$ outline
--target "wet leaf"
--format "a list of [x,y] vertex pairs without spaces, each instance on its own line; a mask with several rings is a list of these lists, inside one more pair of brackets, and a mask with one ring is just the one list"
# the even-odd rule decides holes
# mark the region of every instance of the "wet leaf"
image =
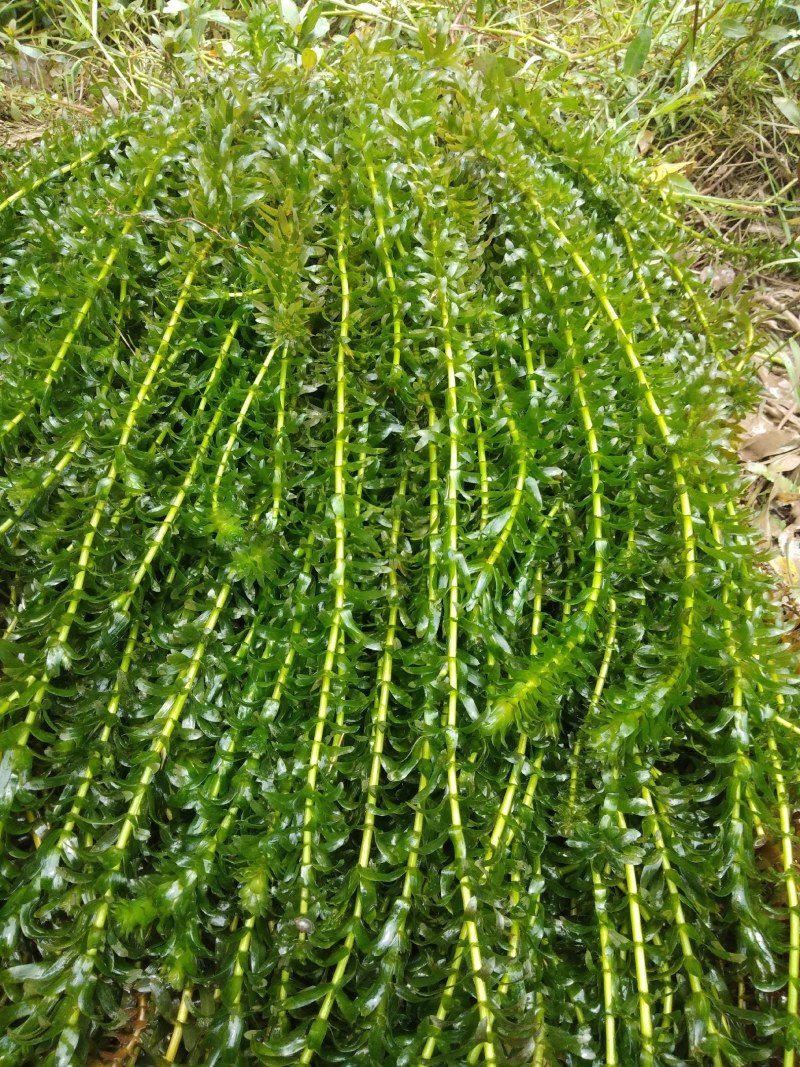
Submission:
[[[384,23],[371,3],[339,10],[333,41],[321,6],[256,5],[202,75],[174,56],[181,83],[97,128],[63,134],[0,180],[0,985],[0,1062],[91,1063],[107,1057],[231,1067],[245,1063],[567,1063],[784,1062],[796,1028],[796,919],[797,690],[764,562],[794,579],[799,527],[796,440],[754,421],[743,449],[769,519],[781,517],[769,557],[759,555],[741,512],[734,434],[755,396],[741,314],[684,268],[685,239],[664,217],[658,184],[681,175],[683,164],[648,169],[520,83],[518,62],[465,49],[441,27],[415,34]],[[629,79],[643,71],[651,38],[642,29],[625,56]]]

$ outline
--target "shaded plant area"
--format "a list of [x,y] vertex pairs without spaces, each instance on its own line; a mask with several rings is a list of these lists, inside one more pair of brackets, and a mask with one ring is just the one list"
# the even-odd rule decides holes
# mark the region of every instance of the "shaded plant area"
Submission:
[[751,532],[734,507],[740,488],[730,441],[752,397],[745,326],[735,309],[710,303],[681,264],[682,240],[625,155],[557,120],[523,82],[479,74],[444,33],[374,31],[303,51],[270,13],[252,14],[232,62],[164,100],[44,149],[0,191],[0,566],[2,573],[0,820],[0,1060],[5,1064],[137,1063],[548,1064],[795,1063],[800,945],[793,816],[798,768],[792,685]]

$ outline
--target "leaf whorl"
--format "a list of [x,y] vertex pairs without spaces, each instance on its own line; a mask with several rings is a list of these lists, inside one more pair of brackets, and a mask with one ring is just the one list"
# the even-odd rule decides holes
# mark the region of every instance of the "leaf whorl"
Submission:
[[731,430],[752,396],[735,309],[708,303],[680,259],[681,240],[623,152],[564,126],[519,80],[488,84],[452,46],[380,32],[340,42],[309,72],[272,15],[253,15],[221,72],[139,112],[45,150],[0,193],[0,558],[4,622],[0,650],[1,981],[0,1062],[85,1063],[134,1032],[139,1063],[608,1063],[761,1062],[795,1045],[800,934],[792,843],[798,760],[789,732],[795,700],[753,539],[738,511]]

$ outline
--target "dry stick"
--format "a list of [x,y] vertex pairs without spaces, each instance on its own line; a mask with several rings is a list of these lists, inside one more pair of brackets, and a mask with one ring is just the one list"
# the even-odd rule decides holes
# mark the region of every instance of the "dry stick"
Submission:
[[[166,148],[158,154],[153,164],[146,173],[141,190],[134,205],[133,212],[126,220],[111,249],[106,256],[86,298],[76,314],[68,331],[61,343],[42,381],[45,390],[53,384],[72,345],[98,294],[107,280],[123,246],[125,239],[130,233],[138,220],[138,215],[150,186],[157,176],[159,167],[164,156],[179,135],[175,135],[168,143]],[[0,440],[13,430],[33,409],[35,398],[30,398],[16,414],[0,426]],[[203,252],[201,258],[207,253]]]
[[[82,541],[77,570],[72,583],[65,615],[57,636],[58,643],[64,646],[68,640],[77,612],[89,568],[94,540],[119,471],[116,455],[104,476],[89,523],[89,527]],[[180,294],[146,374],[128,411],[117,448],[118,454],[123,452],[128,443],[139,414],[166,354],[189,295],[197,270],[209,251],[206,245],[185,277]],[[51,671],[46,669],[38,679],[32,699],[14,750],[19,751],[25,748],[45,697],[51,677]],[[16,691],[0,705],[0,717],[11,709],[23,693]],[[0,821],[0,834],[4,827]]]

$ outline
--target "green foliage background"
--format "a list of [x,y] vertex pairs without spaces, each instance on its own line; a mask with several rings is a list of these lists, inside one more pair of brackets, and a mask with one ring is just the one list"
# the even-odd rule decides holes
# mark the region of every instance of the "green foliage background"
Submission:
[[731,432],[752,397],[743,317],[707,301],[682,263],[679,233],[628,155],[567,124],[502,61],[468,62],[443,29],[371,32],[316,45],[318,10],[291,31],[271,13],[254,13],[216,76],[41,152],[0,193],[0,450],[0,550],[6,619],[0,654],[2,864],[0,1061],[86,1063],[127,1030],[133,997],[147,994],[139,1063],[655,1063],[795,1062],[800,938],[791,818],[797,772],[793,694],[750,532],[737,511]]

